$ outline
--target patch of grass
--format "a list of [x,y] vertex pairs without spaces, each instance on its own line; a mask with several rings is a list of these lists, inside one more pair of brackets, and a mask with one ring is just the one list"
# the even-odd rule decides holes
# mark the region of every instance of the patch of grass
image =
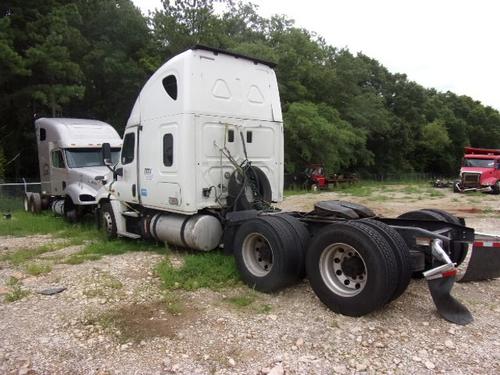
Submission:
[[297,195],[301,195],[309,193],[312,193],[312,191],[303,189],[288,189],[284,190],[284,196],[287,197]]
[[65,221],[61,216],[57,216],[49,211],[45,211],[40,214],[36,215],[19,210],[12,212],[12,218],[9,220],[2,220],[2,225],[0,225],[0,236],[23,236],[37,234],[50,234],[56,237],[68,239],[71,245],[81,244],[88,240],[100,235],[99,231],[95,227],[93,220],[88,219],[76,224],[72,224]]
[[164,291],[162,300],[165,304],[166,309],[170,314],[175,315],[180,315],[185,309],[185,307],[178,295],[177,295],[171,291]]
[[436,197],[434,198],[443,197],[446,195],[444,193],[438,190],[431,190],[429,193],[430,197]]
[[21,211],[13,211],[11,220],[2,220],[2,224],[0,227],[0,235],[3,236],[7,235],[16,236],[23,236],[33,234],[50,234],[64,229],[67,225],[61,217],[56,217],[51,213],[45,212],[39,215],[35,215]]
[[35,276],[48,273],[51,272],[52,268],[50,264],[34,263],[28,263],[25,267],[25,271],[29,274]]
[[91,280],[91,287],[84,290],[84,295],[90,298],[99,297],[104,297],[109,294],[110,291],[122,289],[123,285],[119,279],[112,275],[107,272],[99,272],[96,277]]
[[228,301],[235,306],[242,308],[242,307],[246,307],[250,305],[256,301],[256,297],[254,293],[246,293],[239,295],[228,298]]
[[138,342],[156,337],[169,337],[172,339],[176,337],[176,332],[185,326],[192,323],[199,313],[194,309],[189,309],[187,305],[180,313],[171,314],[163,302],[158,301],[146,304],[129,304],[125,306],[109,310],[103,312],[91,311],[86,312],[82,323],[85,325],[92,325],[100,328],[115,336],[118,342],[123,343]]
[[401,191],[404,193],[409,194],[418,194],[422,192],[422,186],[412,184],[412,185],[405,186]]
[[237,308],[242,310],[254,312],[260,314],[264,314],[269,313],[272,309],[271,305],[259,303],[258,294],[253,290],[249,290],[242,293],[228,298],[227,301],[228,302]]
[[239,277],[233,257],[224,255],[220,252],[210,252],[206,253],[190,254],[185,256],[183,265],[179,268],[174,268],[171,264],[168,258],[161,262],[156,268],[157,275],[161,278],[166,289],[176,289],[195,290],[201,288],[217,289],[229,286],[233,286],[239,283]]
[[68,242],[57,242],[44,245],[34,249],[20,249],[16,251],[0,256],[0,261],[7,261],[14,265],[18,265],[30,260],[44,253],[54,251],[68,246]]
[[22,288],[20,283],[18,279],[14,277],[10,277],[10,278],[7,282],[7,286],[11,287],[11,291],[5,295],[5,301],[8,302],[13,302],[21,299],[29,295],[29,292],[23,289]]
[[491,214],[495,212],[495,211],[496,210],[491,207],[486,207],[482,210],[483,212],[483,213],[487,214]]
[[344,186],[337,190],[336,190],[338,193],[345,194],[353,196],[361,197],[365,197],[369,196],[373,193],[376,188],[372,183],[365,185],[364,184],[348,186]]
[[63,260],[63,263],[75,265],[88,261],[93,261],[101,259],[104,255],[119,255],[133,251],[151,251],[164,254],[166,250],[164,246],[154,244],[143,241],[137,241],[122,239],[108,240],[101,236],[101,239],[86,245],[83,250],[70,256]]
[[370,200],[380,202],[384,202],[392,199],[392,198],[388,196],[382,195],[378,194],[380,195],[376,195],[369,198]]

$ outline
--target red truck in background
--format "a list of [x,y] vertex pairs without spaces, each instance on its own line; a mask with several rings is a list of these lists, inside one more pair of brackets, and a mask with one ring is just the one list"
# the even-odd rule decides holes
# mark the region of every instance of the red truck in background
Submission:
[[358,181],[358,177],[354,174],[339,174],[327,175],[325,171],[325,167],[321,164],[311,164],[306,167],[305,172],[306,180],[304,184],[304,187],[313,191],[328,189],[331,184],[335,187],[341,184],[348,184],[350,185]]
[[500,149],[485,149],[481,148],[465,147],[465,153],[460,173],[460,179],[454,183],[454,192],[479,191],[491,192],[495,194],[500,194]]

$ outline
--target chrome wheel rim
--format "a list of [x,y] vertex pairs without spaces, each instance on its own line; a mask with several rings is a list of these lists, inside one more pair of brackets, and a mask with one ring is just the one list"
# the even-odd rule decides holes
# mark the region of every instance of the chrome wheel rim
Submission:
[[110,212],[106,211],[103,214],[103,223],[105,230],[109,233],[113,232],[112,231],[113,225],[113,221]]
[[271,271],[273,264],[273,251],[267,239],[261,233],[251,233],[244,239],[242,246],[242,254],[245,265],[249,272],[255,276],[260,277],[264,277]]
[[326,286],[334,293],[343,297],[354,297],[363,291],[366,285],[368,276],[365,262],[361,255],[352,246],[342,243],[334,243],[326,248],[322,253],[319,262],[319,267],[321,276]]

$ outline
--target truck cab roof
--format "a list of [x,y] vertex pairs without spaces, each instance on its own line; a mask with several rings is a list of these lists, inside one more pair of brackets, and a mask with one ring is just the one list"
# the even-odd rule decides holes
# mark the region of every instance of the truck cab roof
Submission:
[[110,124],[98,120],[71,118],[40,118],[35,121],[35,125],[37,136],[39,142],[44,140],[55,143],[59,148],[92,147],[101,147],[104,142],[110,143],[111,147],[121,147],[122,142],[120,136]]
[[272,68],[273,64],[262,60],[203,46],[196,46],[174,57],[161,66],[146,83],[140,93],[133,108],[127,124],[128,127],[140,124],[146,126],[151,121],[179,114],[186,114],[216,116],[222,116],[230,118],[243,118],[264,121],[282,121],[281,107],[275,73]]

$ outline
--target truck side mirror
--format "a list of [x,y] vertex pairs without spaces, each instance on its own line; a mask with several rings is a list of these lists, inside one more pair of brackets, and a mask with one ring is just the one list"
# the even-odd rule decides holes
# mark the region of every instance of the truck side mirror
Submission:
[[112,164],[111,152],[111,148],[109,143],[103,143],[102,146],[102,153],[103,161],[104,165],[109,166],[113,165]]

